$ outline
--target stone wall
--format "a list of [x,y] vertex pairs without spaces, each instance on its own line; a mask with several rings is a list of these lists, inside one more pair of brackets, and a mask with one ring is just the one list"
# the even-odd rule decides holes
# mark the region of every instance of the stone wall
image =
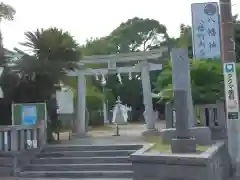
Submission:
[[151,146],[146,146],[142,149],[131,155],[132,166],[134,173],[134,180],[224,180],[229,174],[229,167],[230,163],[228,153],[224,142],[218,142],[206,151],[200,154],[167,154],[159,153],[147,152]]
[[[190,136],[194,138],[196,138],[196,143],[199,145],[210,145],[212,144],[211,133],[210,129],[207,127],[194,127],[189,129],[190,131]],[[174,128],[170,128],[168,129],[164,129],[160,131],[162,142],[165,144],[170,144],[172,140],[172,139],[176,138],[176,129]]]
[[[220,101],[217,101],[216,104],[209,104],[195,105],[199,112],[198,123],[196,122],[195,126],[208,127],[209,127],[211,132],[211,139],[216,140],[221,140],[226,138],[227,134],[226,128],[225,107],[224,102]],[[166,127],[167,129],[174,128],[173,111],[174,108],[172,103],[168,103],[165,105],[166,123]]]

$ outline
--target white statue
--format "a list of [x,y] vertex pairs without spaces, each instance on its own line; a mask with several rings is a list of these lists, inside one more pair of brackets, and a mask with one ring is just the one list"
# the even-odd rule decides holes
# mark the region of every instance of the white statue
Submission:
[[131,107],[127,107],[127,106],[121,104],[121,101],[119,95],[117,98],[116,104],[113,109],[113,117],[112,122],[118,124],[123,124],[127,123],[128,119],[128,111],[131,111]]

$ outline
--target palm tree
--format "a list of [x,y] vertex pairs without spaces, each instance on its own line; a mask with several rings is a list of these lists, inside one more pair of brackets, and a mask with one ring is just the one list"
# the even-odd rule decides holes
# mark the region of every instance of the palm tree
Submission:
[[34,32],[25,32],[26,41],[20,44],[28,48],[27,53],[22,51],[18,49],[15,49],[19,55],[21,53],[21,58],[16,63],[19,70],[21,70],[21,75],[24,76],[36,77],[36,76],[44,78],[52,82],[48,85],[53,84],[59,84],[60,81],[65,75],[68,71],[73,69],[78,68],[78,63],[81,56],[78,45],[71,35],[67,32],[62,31],[61,29],[54,28],[50,28],[45,30],[43,29],[38,29]]
[[[18,49],[15,49],[20,56],[16,62],[16,69],[18,69],[20,77],[20,83],[24,89],[22,94],[21,92],[22,99],[31,101],[43,101],[47,102],[48,114],[51,120],[48,129],[48,136],[50,140],[52,137],[51,132],[56,130],[58,126],[58,122],[56,116],[56,102],[53,97],[53,95],[56,91],[56,85],[59,85],[66,77],[66,73],[73,69],[78,68],[78,63],[81,57],[80,51],[78,51],[79,47],[73,37],[69,33],[56,28],[51,28],[47,29],[38,29],[33,32],[26,32],[25,34],[26,40],[21,45],[28,48],[27,51],[24,52]],[[32,96],[30,100],[30,95]]]

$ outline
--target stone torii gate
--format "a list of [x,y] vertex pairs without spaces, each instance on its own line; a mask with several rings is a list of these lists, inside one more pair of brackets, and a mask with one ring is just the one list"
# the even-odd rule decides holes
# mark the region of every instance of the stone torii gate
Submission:
[[[151,84],[150,80],[149,71],[154,71],[162,69],[162,63],[160,59],[163,57],[164,53],[168,53],[168,47],[162,47],[162,48],[144,52],[122,53],[118,54],[106,55],[99,55],[83,57],[79,64],[81,68],[75,71],[69,72],[69,76],[78,76],[78,89],[77,112],[77,118],[74,125],[76,128],[76,132],[75,132],[77,136],[83,136],[83,137],[87,135],[86,126],[86,119],[85,115],[86,103],[86,81],[85,76],[88,75],[105,74],[103,75],[109,74],[137,72],[141,72],[141,77],[143,93],[143,99],[145,107],[145,115],[146,129],[145,133],[149,132],[156,131],[155,124],[155,118],[153,108],[152,97]],[[99,64],[103,65],[106,64],[108,68],[102,68],[98,69],[92,68],[87,68],[92,64]],[[134,63],[134,66],[117,67],[119,63],[123,64],[126,63]]]

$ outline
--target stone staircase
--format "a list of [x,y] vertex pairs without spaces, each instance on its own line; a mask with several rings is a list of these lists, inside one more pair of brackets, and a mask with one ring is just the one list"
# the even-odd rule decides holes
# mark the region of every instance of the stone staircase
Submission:
[[50,146],[44,149],[37,157],[33,159],[30,165],[24,167],[18,176],[25,178],[65,178],[92,179],[96,178],[97,179],[132,179],[132,170],[131,163],[129,159],[129,155],[142,147],[142,145],[104,145],[98,146],[94,145],[80,146]]
[[0,176],[7,177],[7,176],[11,176],[13,171],[13,158],[9,156],[1,156],[0,159]]

